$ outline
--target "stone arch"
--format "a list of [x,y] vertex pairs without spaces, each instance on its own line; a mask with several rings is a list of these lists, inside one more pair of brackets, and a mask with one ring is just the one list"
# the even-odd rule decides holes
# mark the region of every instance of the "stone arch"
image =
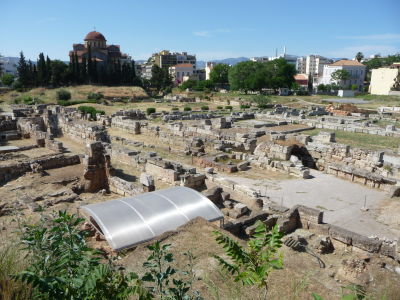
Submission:
[[309,152],[306,147],[295,144],[296,145],[291,146],[291,148],[289,152],[289,159],[291,155],[292,155],[296,156],[302,163],[305,167],[316,169],[316,164],[314,159]]

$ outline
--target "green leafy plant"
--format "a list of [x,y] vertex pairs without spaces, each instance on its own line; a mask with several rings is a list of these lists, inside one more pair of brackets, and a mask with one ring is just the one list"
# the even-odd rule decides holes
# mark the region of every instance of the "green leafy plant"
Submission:
[[97,100],[97,101],[102,99],[104,97],[102,93],[96,93],[92,92],[87,95],[87,99],[92,100]]
[[254,285],[264,290],[264,298],[267,299],[268,285],[268,274],[274,269],[281,269],[283,266],[283,258],[278,252],[282,245],[282,233],[279,233],[278,226],[274,226],[271,231],[268,232],[265,224],[257,220],[255,232],[247,243],[247,249],[229,237],[217,231],[214,232],[217,242],[222,245],[226,254],[230,258],[230,262],[218,256],[214,256],[222,267],[225,270],[232,274],[237,282],[240,282],[244,285]]
[[64,101],[72,99],[71,98],[71,93],[67,90],[63,89],[59,89],[61,90],[58,90],[56,94],[57,98],[57,100],[64,100]]
[[[359,285],[347,285],[349,286],[345,286],[341,287],[341,295],[342,293],[340,300],[365,300],[370,299],[372,298],[368,297],[363,287]],[[319,295],[314,293],[312,294],[313,300],[325,300]]]
[[220,110],[224,108],[221,106],[217,106],[217,110],[218,109]]
[[79,105],[78,110],[86,114],[90,114],[92,119],[96,120],[97,113],[98,114],[104,115],[105,113],[105,112],[101,110],[97,110],[96,108],[89,106],[80,106]]
[[173,111],[179,111],[179,108],[178,107],[174,107],[170,109]]
[[146,262],[144,262],[143,267],[147,270],[145,274],[142,278],[142,282],[147,283],[147,288],[151,296],[161,299],[198,300],[202,299],[198,291],[192,291],[192,285],[195,278],[193,270],[193,262],[195,258],[190,251],[183,254],[188,257],[189,262],[187,266],[189,270],[181,271],[172,266],[174,259],[174,255],[169,251],[171,244],[166,244],[162,245],[158,240],[154,244],[147,246],[151,253]]
[[201,105],[201,110],[204,111],[208,111],[209,110],[209,106],[204,106],[206,105],[202,106]]
[[225,106],[225,109],[230,110],[234,109],[233,108],[233,107],[234,106],[229,105]]
[[135,273],[126,273],[123,268],[116,266],[111,258],[107,263],[102,263],[103,257],[101,252],[91,249],[87,244],[85,239],[88,233],[79,229],[83,219],[68,214],[61,210],[54,218],[41,220],[37,225],[24,225],[21,235],[22,243],[27,251],[30,263],[28,268],[14,276],[14,279],[32,285],[34,298],[43,299],[126,299],[133,294],[138,294],[140,299],[150,299],[147,290],[141,287],[140,281]]
[[240,106],[241,109],[246,109],[250,108],[250,105],[246,105],[243,104],[241,105]]
[[192,111],[192,108],[187,106],[185,108],[184,106],[184,111]]
[[147,115],[149,115],[156,112],[156,108],[150,107],[146,109],[146,111]]

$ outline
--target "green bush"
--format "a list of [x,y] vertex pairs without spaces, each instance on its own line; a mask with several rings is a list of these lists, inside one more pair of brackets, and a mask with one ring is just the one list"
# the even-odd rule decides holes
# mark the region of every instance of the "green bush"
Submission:
[[14,103],[17,104],[23,103],[24,104],[28,105],[32,105],[40,103],[42,103],[42,101],[40,99],[36,98],[32,98],[32,97],[28,95],[24,95],[19,97],[15,99],[14,98]]
[[204,111],[208,111],[209,110],[209,106],[201,106],[201,110]]
[[174,107],[170,110],[175,111],[179,111],[179,108],[178,107]]
[[146,109],[146,111],[147,115],[149,115],[156,112],[156,108],[150,107]]
[[7,86],[11,86],[14,82],[14,78],[15,79],[13,75],[11,74],[4,74],[3,76],[2,74],[1,81],[2,83]]
[[220,110],[224,108],[221,106],[217,106],[217,110],[218,109]]
[[185,108],[184,106],[184,111],[192,111],[192,108],[187,106]]
[[24,224],[21,233],[21,242],[25,247],[29,256],[27,269],[12,277],[17,281],[32,287],[33,291],[32,299],[127,299],[137,293],[140,299],[150,299],[144,297],[148,292],[142,287],[137,274],[133,273],[127,273],[123,268],[116,266],[111,258],[107,263],[103,263],[104,258],[102,253],[90,248],[86,241],[89,232],[80,230],[84,220],[61,211],[52,218],[44,218],[35,225]]
[[250,105],[246,105],[243,104],[241,105],[240,106],[241,109],[246,109],[250,108]]
[[70,100],[71,98],[71,93],[68,91],[63,89],[59,89],[61,90],[58,90],[56,94],[57,94],[57,100]]
[[225,109],[230,110],[234,109],[233,108],[231,105],[227,105],[226,107],[225,105]]
[[101,110],[97,110],[96,108],[88,106],[80,106],[79,105],[78,110],[86,114],[90,114],[92,119],[96,120],[96,115],[99,114],[104,115],[105,113],[105,112]]
[[94,93],[92,92],[88,94],[87,97],[88,100],[100,100],[104,97],[102,93]]
[[19,80],[15,80],[12,85],[12,89],[13,89],[20,92],[23,90],[23,86]]
[[74,100],[70,101],[66,100],[58,100],[57,103],[58,105],[65,106],[69,106],[78,104],[89,103],[97,103],[97,100],[93,100],[94,99],[90,100]]

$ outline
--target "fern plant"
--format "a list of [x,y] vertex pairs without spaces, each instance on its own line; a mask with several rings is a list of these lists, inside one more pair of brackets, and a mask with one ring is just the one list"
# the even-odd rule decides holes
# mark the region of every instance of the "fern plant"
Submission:
[[247,250],[234,240],[218,231],[213,232],[216,236],[216,240],[223,248],[230,261],[225,260],[219,256],[215,255],[214,256],[222,267],[225,270],[234,275],[235,282],[240,282],[244,285],[252,285],[264,290],[264,298],[267,299],[268,285],[268,274],[274,269],[281,269],[283,266],[283,257],[278,251],[282,245],[282,233],[280,233],[277,226],[274,226],[271,231],[268,231],[265,224],[257,220],[255,232],[252,237],[247,243]]

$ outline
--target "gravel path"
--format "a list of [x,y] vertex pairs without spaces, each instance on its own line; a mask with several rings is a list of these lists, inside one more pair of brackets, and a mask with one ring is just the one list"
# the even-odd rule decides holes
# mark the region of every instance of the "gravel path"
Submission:
[[[369,188],[365,186],[347,181],[315,170],[311,170],[312,179],[270,180],[266,179],[260,180],[255,180],[247,178],[232,176],[222,176],[241,185],[246,185],[256,190],[262,191],[260,194],[269,196],[274,201],[287,207],[291,207],[297,204],[301,204],[310,207],[319,209],[324,211],[324,222],[337,225],[361,234],[370,236],[375,235],[380,237],[397,238],[400,236],[400,228],[390,228],[389,226],[377,221],[378,211],[379,205],[388,197],[385,193],[379,190]],[[365,200],[368,211],[362,210]]]

